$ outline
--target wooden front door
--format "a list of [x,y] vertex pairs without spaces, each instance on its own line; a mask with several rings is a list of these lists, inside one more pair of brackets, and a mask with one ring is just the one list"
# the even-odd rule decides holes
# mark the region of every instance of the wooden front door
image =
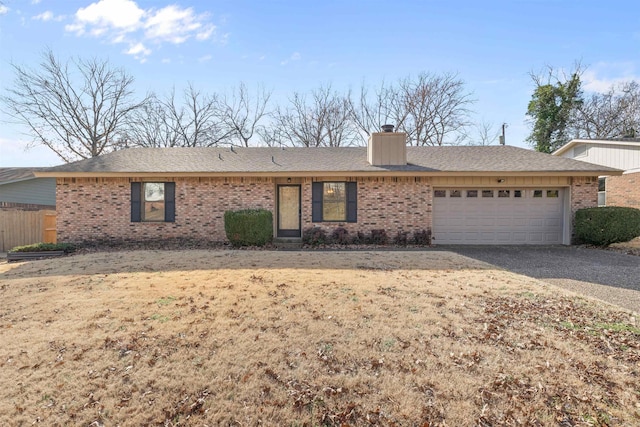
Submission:
[[300,207],[301,203],[301,185],[286,184],[277,186],[277,199],[278,203],[277,226],[277,237],[301,237],[301,211]]

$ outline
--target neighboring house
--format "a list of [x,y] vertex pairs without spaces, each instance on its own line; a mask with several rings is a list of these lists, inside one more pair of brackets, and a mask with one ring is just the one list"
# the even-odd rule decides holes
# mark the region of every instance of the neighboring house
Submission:
[[0,208],[14,208],[34,210],[47,209],[55,209],[56,198],[55,194],[56,190],[56,178],[37,178],[33,173],[44,168],[0,168]]
[[598,206],[619,206],[640,208],[640,138],[619,138],[602,140],[574,139],[554,152],[553,155],[587,162],[623,170],[623,174],[614,176],[603,174],[599,177],[599,189]]
[[35,176],[35,172],[43,168],[0,168],[0,252],[4,252],[16,246],[42,242],[55,242],[56,234],[55,226],[56,178],[40,178]]
[[351,234],[383,228],[391,239],[400,232],[430,231],[435,244],[570,244],[573,213],[578,209],[597,205],[597,176],[621,174],[617,170],[509,146],[406,147],[404,133],[383,132],[373,134],[367,147],[321,148],[133,148],[36,172],[37,176],[57,178],[58,241],[138,241],[150,239],[183,238],[225,242],[224,211],[261,207],[274,213],[274,237],[300,239],[304,229],[319,226],[330,232],[337,227],[345,227]]

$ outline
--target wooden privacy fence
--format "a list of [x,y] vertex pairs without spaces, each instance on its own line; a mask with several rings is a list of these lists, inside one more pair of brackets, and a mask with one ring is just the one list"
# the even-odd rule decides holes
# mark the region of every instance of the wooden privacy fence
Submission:
[[12,247],[42,242],[56,243],[56,212],[52,210],[26,211],[24,210],[0,210],[0,252],[8,252]]

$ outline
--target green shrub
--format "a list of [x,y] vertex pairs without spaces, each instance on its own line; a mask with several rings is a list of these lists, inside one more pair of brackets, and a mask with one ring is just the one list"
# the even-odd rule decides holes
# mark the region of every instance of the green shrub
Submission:
[[604,246],[614,243],[628,241],[636,237],[640,236],[640,209],[621,207],[599,207],[597,208],[589,208],[578,210],[575,216],[575,230],[576,236],[581,242],[600,246]]
[[311,227],[313,228],[308,228],[303,231],[303,235],[302,237],[303,243],[314,246],[320,245],[328,243],[328,239],[326,231],[320,227]]
[[33,244],[21,246],[17,246],[11,249],[9,252],[33,252],[56,251],[63,251],[67,253],[75,251],[75,245],[68,243],[37,243]]
[[270,211],[263,209],[245,209],[247,210],[230,211],[226,211],[224,215],[225,230],[227,238],[234,247],[245,246],[263,246],[272,241],[273,235],[273,217]]

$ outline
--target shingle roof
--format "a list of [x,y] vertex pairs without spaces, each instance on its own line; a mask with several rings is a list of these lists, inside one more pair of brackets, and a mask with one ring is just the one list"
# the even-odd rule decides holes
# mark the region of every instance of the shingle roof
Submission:
[[448,146],[444,147],[407,147],[407,166],[373,166],[367,163],[367,147],[315,148],[280,148],[262,147],[240,148],[199,147],[193,148],[139,148],[127,149],[89,159],[45,169],[43,176],[124,173],[128,174],[143,173],[245,173],[249,174],[264,173],[299,173],[306,172],[349,173],[414,172],[418,174],[449,172],[569,172],[592,173],[619,172],[614,169],[510,146]]
[[47,168],[38,168],[16,167],[8,167],[6,168],[0,168],[0,184],[6,184],[14,182],[22,181],[35,178],[34,171],[39,171]]

